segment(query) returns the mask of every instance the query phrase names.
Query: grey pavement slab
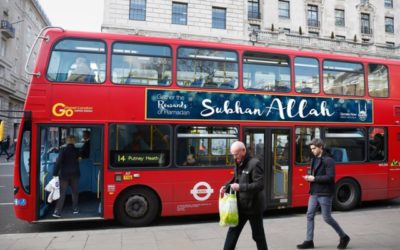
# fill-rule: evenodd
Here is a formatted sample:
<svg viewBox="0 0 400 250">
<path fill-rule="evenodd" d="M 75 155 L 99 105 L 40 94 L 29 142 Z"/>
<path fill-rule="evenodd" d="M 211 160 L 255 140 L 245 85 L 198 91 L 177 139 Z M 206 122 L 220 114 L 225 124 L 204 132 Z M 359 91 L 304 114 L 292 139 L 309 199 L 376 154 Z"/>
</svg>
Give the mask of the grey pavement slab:
<svg viewBox="0 0 400 250">
<path fill-rule="evenodd" d="M 85 231 L 68 231 L 44 233 L 16 234 L 10 234 L 0 235 L 0 250 L 43 250 L 74 250 L 78 249 L 87 250 L 119 250 L 217 250 L 222 249 L 228 228 L 219 227 L 217 220 L 215 223 L 203 223 L 179 225 L 116 229 Z M 348 212 L 334 212 L 333 216 L 350 236 L 351 240 L 348 249 L 377 250 L 400 250 L 400 208 L 381 208 L 379 209 L 359 210 Z M 306 225 L 306 215 L 290 215 L 285 217 L 275 218 L 265 218 L 264 223 L 269 249 L 276 250 L 283 250 L 296 249 L 296 245 L 304 240 Z M 321 216 L 316 215 L 315 241 L 316 249 L 336 249 L 338 242 L 338 237 L 332 228 L 325 224 Z M 250 226 L 246 224 L 237 245 L 237 250 L 253 250 L 257 247 L 252 239 Z"/>
</svg>

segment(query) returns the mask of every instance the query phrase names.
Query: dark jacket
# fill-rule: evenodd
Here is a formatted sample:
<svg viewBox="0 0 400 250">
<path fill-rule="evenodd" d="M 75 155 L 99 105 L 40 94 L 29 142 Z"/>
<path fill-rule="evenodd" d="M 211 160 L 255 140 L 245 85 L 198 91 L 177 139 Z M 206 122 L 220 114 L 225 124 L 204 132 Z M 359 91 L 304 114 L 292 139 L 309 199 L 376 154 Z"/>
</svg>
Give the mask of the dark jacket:
<svg viewBox="0 0 400 250">
<path fill-rule="evenodd" d="M 80 150 L 80 157 L 83 159 L 89 158 L 90 156 L 90 140 L 86 140 L 83 144 L 82 148 Z"/>
<path fill-rule="evenodd" d="M 78 159 L 79 155 L 79 151 L 77 150 L 73 144 L 67 144 L 67 146 L 62 148 L 61 149 L 58 158 L 57 158 L 55 166 L 53 175 L 55 176 L 59 176 L 60 179 L 67 179 L 73 177 L 79 177 L 80 175 L 79 161 Z"/>
<path fill-rule="evenodd" d="M 311 174 L 315 177 L 315 181 L 310 183 L 310 195 L 319 195 L 328 196 L 333 195 L 335 187 L 335 163 L 333 159 L 325 153 L 321 157 L 319 164 L 314 167 L 317 158 L 313 158 L 311 164 Z"/>
<path fill-rule="evenodd" d="M 230 184 L 235 183 L 239 183 L 240 187 L 240 191 L 237 193 L 239 213 L 252 214 L 256 214 L 263 213 L 265 206 L 265 202 L 263 190 L 265 185 L 264 180 L 264 169 L 260 161 L 256 158 L 251 158 L 247 153 L 245 157 L 241 164 L 235 166 L 235 174 L 233 178 L 226 184 L 226 190 L 230 191 Z"/>
</svg>

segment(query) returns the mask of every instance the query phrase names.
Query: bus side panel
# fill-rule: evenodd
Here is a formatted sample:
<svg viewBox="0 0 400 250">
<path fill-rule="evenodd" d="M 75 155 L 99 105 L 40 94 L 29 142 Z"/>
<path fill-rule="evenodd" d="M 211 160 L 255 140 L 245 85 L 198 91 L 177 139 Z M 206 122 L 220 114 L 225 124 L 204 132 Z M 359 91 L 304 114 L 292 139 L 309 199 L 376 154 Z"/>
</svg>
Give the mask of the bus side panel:
<svg viewBox="0 0 400 250">
<path fill-rule="evenodd" d="M 389 156 L 388 161 L 389 167 L 388 190 L 388 198 L 390 199 L 395 198 L 400 196 L 400 151 L 398 150 L 400 147 L 400 127 L 394 127 L 389 129 L 389 138 L 391 138 L 390 142 L 388 146 L 389 150 Z"/>
<path fill-rule="evenodd" d="M 307 206 L 308 202 L 309 193 L 309 183 L 304 180 L 302 176 L 306 175 L 308 167 L 309 166 L 295 166 L 293 170 L 292 187 L 292 207 L 298 207 Z"/>
</svg>

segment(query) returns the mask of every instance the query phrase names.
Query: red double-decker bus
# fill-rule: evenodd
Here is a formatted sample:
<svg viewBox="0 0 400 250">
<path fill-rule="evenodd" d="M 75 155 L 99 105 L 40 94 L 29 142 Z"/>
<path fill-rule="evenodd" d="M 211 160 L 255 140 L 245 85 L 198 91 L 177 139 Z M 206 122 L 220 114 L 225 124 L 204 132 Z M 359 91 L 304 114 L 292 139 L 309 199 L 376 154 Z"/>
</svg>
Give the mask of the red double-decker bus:
<svg viewBox="0 0 400 250">
<path fill-rule="evenodd" d="M 48 193 L 43 189 L 53 176 L 54 164 L 67 136 L 74 135 L 79 139 L 75 146 L 81 149 L 83 133 L 90 133 L 90 153 L 80 161 L 79 214 L 72 214 L 71 201 L 67 198 L 60 220 L 116 219 L 126 226 L 148 225 L 159 216 L 173 216 L 218 213 L 219 188 L 233 175 L 233 162 L 229 152 L 230 144 L 238 139 L 244 141 L 251 155 L 260 158 L 265 168 L 265 197 L 269 209 L 307 206 L 308 186 L 301 176 L 306 174 L 310 160 L 310 151 L 307 145 L 313 138 L 322 138 L 336 162 L 336 189 L 334 201 L 336 209 L 350 210 L 363 201 L 391 199 L 400 196 L 400 153 L 395 149 L 400 147 L 400 62 L 391 60 L 252 46 L 115 34 L 76 32 L 55 28 L 48 28 L 39 36 L 40 46 L 24 109 L 25 113 L 20 128 L 16 153 L 14 185 L 15 195 L 15 213 L 18 218 L 32 222 L 51 221 L 55 204 L 47 201 Z"/>
</svg>

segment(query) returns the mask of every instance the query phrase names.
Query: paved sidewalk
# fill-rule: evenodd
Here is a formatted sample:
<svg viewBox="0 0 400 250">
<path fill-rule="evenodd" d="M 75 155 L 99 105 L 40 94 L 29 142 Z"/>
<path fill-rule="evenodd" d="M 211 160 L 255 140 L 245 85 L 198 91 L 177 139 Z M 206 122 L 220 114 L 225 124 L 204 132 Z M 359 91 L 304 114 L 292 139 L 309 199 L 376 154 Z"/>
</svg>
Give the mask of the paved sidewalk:
<svg viewBox="0 0 400 250">
<path fill-rule="evenodd" d="M 16 234 L 0 235 L 0 250 L 40 250 L 44 249 L 49 250 L 61 249 L 110 250 L 126 249 L 135 250 L 218 250 L 222 249 L 227 230 L 227 228 L 222 228 L 216 223 L 205 223 L 168 226 L 155 226 L 151 227 L 88 231 L 72 231 L 48 233 Z M 348 249 L 377 250 L 400 250 L 400 208 L 388 208 L 374 210 L 361 210 L 349 212 L 335 212 L 333 216 L 350 236 L 351 240 Z M 281 218 L 266 218 L 264 221 L 269 249 L 278 250 L 296 249 L 296 244 L 301 243 L 304 239 L 306 223 L 305 215 L 294 215 Z M 339 241 L 333 229 L 323 222 L 321 215 L 317 215 L 316 220 L 315 241 L 316 249 L 335 249 Z M 237 245 L 237 250 L 253 250 L 257 248 L 251 237 L 251 231 L 248 223 L 244 229 Z"/>
</svg>

